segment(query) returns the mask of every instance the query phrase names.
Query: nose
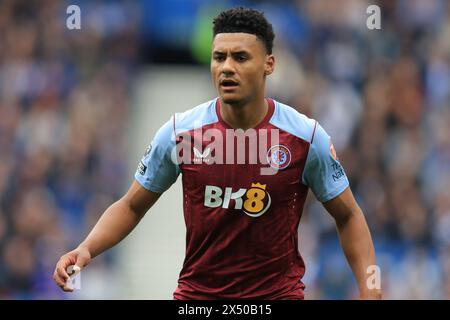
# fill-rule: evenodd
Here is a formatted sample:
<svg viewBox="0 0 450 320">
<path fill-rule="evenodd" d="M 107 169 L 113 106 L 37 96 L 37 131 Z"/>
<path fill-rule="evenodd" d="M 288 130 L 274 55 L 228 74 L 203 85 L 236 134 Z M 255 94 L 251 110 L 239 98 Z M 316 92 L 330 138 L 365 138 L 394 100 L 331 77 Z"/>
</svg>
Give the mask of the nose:
<svg viewBox="0 0 450 320">
<path fill-rule="evenodd" d="M 222 65 L 222 73 L 227 76 L 235 73 L 235 70 L 233 60 L 232 58 L 228 56 L 225 60 Z"/>
</svg>

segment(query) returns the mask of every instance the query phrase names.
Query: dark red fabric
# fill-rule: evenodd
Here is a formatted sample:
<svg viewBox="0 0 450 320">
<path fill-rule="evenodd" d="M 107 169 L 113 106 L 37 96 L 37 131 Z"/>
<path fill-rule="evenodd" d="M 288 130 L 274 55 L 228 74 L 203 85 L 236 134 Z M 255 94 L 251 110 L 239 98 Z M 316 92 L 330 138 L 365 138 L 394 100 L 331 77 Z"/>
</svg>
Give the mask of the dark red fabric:
<svg viewBox="0 0 450 320">
<path fill-rule="evenodd" d="M 297 231 L 308 190 L 302 183 L 301 179 L 309 147 L 309 143 L 280 129 L 280 144 L 288 148 L 292 154 L 289 166 L 274 175 L 260 175 L 260 167 L 268 167 L 260 163 L 252 164 L 181 164 L 180 168 L 182 172 L 184 216 L 187 229 L 186 248 L 186 256 L 174 295 L 176 299 L 304 299 L 302 279 L 305 271 L 304 261 L 298 251 Z M 271 203 L 267 211 L 259 217 L 248 216 L 240 209 L 235 209 L 236 201 L 231 198 L 228 208 L 219 207 L 213 208 L 205 207 L 205 189 L 207 185 L 218 187 L 224 190 L 230 186 L 234 193 L 241 188 L 250 189 L 252 184 L 266 185 L 266 192 L 270 195 Z M 268 115 L 256 129 L 277 129 L 269 121 L 274 111 L 274 102 L 270 99 Z M 219 121 L 201 128 L 205 130 L 213 128 L 220 130 L 226 140 L 225 130 L 229 128 L 220 117 L 219 106 L 217 106 Z M 202 142 L 203 150 L 210 142 Z M 194 131 L 188 134 L 194 140 Z"/>
</svg>

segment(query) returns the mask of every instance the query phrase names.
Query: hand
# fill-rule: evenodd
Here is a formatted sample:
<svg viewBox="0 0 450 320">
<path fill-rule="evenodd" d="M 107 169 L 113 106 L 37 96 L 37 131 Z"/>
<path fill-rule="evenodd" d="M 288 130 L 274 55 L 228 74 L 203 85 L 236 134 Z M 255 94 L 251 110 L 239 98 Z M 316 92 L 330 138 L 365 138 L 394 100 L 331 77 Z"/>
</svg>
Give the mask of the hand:
<svg viewBox="0 0 450 320">
<path fill-rule="evenodd" d="M 80 270 L 84 268 L 87 264 L 88 265 L 91 259 L 91 255 L 88 249 L 84 247 L 79 247 L 74 250 L 67 253 L 60 258 L 57 264 L 53 275 L 53 279 L 62 290 L 66 292 L 71 292 L 74 290 L 67 285 L 67 280 L 69 280 L 69 275 L 67 271 L 67 267 L 71 265 L 75 265 L 74 268 L 77 266 Z"/>
</svg>

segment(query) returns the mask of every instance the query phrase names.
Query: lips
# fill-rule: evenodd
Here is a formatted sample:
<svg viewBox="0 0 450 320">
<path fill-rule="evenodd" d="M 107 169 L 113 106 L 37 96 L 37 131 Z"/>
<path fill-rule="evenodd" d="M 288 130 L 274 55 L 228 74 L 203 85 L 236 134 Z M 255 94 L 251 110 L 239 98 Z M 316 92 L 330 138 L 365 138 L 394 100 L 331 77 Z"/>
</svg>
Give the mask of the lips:
<svg viewBox="0 0 450 320">
<path fill-rule="evenodd" d="M 221 80 L 220 83 L 221 86 L 226 88 L 231 87 L 229 88 L 234 87 L 235 87 L 239 85 L 240 84 L 236 81 L 232 79 L 223 79 L 225 80 Z"/>
</svg>

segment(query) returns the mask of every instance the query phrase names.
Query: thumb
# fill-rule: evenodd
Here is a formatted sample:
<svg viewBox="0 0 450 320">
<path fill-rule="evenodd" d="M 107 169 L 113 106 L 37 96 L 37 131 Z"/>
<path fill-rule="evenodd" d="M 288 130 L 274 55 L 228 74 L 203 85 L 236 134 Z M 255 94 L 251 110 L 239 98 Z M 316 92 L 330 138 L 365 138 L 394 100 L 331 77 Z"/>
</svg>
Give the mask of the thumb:
<svg viewBox="0 0 450 320">
<path fill-rule="evenodd" d="M 73 277 L 80 273 L 81 269 L 78 265 L 74 265 L 72 268 L 72 274 L 71 272 L 70 276 Z"/>
</svg>

